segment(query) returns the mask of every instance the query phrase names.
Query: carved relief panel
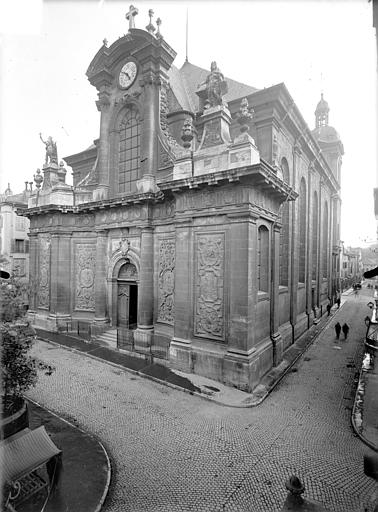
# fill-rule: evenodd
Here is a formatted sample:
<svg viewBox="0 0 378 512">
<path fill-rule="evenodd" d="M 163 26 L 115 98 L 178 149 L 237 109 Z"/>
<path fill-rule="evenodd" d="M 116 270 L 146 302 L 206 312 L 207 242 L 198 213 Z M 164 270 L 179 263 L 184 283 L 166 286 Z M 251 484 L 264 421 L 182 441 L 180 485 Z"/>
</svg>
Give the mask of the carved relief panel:
<svg viewBox="0 0 378 512">
<path fill-rule="evenodd" d="M 224 341 L 225 337 L 224 302 L 224 289 L 225 237 L 224 233 L 197 233 L 196 238 L 196 255 L 195 288 L 194 335 Z"/>
<path fill-rule="evenodd" d="M 159 246 L 159 262 L 158 285 L 158 321 L 173 324 L 174 320 L 174 283 L 175 261 L 175 243 L 174 239 L 170 239 L 166 240 L 161 240 Z"/>
<path fill-rule="evenodd" d="M 41 237 L 39 245 L 39 272 L 38 295 L 38 306 L 39 308 L 48 310 L 50 302 L 50 247 L 51 245 L 49 237 Z"/>
<path fill-rule="evenodd" d="M 77 244 L 75 248 L 75 274 L 76 278 L 75 289 L 75 310 L 94 311 L 95 309 L 95 291 L 94 287 L 95 277 L 96 255 L 96 246 L 93 244 Z"/>
</svg>

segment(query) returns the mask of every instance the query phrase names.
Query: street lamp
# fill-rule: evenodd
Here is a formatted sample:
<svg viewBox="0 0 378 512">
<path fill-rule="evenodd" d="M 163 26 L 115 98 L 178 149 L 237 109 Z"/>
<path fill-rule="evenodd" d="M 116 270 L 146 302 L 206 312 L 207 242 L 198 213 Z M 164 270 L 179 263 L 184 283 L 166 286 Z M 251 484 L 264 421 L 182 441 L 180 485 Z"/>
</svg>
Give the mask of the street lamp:
<svg viewBox="0 0 378 512">
<path fill-rule="evenodd" d="M 378 350 L 378 290 L 374 290 L 374 302 L 369 302 L 368 307 L 372 309 L 372 315 L 370 319 L 368 316 L 365 319 L 365 324 L 367 328 L 365 343 L 368 352 L 373 355 L 376 350 Z"/>
</svg>

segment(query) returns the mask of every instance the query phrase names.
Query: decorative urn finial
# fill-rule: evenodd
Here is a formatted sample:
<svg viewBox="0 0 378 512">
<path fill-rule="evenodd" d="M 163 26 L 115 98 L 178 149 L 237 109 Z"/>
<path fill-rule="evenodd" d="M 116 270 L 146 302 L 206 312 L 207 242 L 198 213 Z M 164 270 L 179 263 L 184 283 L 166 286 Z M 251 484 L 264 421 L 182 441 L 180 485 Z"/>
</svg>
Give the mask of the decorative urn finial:
<svg viewBox="0 0 378 512">
<path fill-rule="evenodd" d="M 183 145 L 185 149 L 190 149 L 194 135 L 193 125 L 192 123 L 192 119 L 189 115 L 185 120 L 181 131 L 181 138 L 183 142 Z"/>
<path fill-rule="evenodd" d="M 148 12 L 149 18 L 150 18 L 149 23 L 146 27 L 146 29 L 149 33 L 153 34 L 156 29 L 152 23 L 152 19 L 154 15 L 154 11 L 151 9 L 150 8 Z"/>
<path fill-rule="evenodd" d="M 162 23 L 162 21 L 160 17 L 158 17 L 156 21 L 157 28 L 157 32 L 156 37 L 159 38 L 163 37 L 160 31 L 160 26 Z"/>
<path fill-rule="evenodd" d="M 237 121 L 239 124 L 241 133 L 244 133 L 249 131 L 249 126 L 247 123 L 251 121 L 253 117 L 254 112 L 252 107 L 249 107 L 249 104 L 247 98 L 242 98 L 240 106 L 239 111 L 237 115 Z"/>
<path fill-rule="evenodd" d="M 41 172 L 39 168 L 38 167 L 35 175 L 34 173 L 34 182 L 36 183 L 36 187 L 38 191 L 39 190 L 43 181 L 43 176 L 42 178 Z"/>
</svg>

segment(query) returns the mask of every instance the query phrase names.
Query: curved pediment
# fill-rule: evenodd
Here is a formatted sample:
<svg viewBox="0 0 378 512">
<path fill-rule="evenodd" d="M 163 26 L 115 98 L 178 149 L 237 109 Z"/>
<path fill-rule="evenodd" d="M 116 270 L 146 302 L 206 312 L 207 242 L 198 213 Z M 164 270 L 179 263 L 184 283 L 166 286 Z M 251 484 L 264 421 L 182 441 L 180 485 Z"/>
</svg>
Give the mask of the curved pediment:
<svg viewBox="0 0 378 512">
<path fill-rule="evenodd" d="M 140 29 L 130 29 L 128 33 L 117 40 L 108 48 L 105 42 L 92 60 L 87 70 L 86 74 L 91 84 L 97 87 L 103 80 L 111 82 L 114 77 L 114 71 L 121 62 L 128 57 L 132 57 L 138 61 L 145 62 L 152 59 L 155 63 L 160 63 L 165 70 L 169 69 L 177 53 L 166 43 L 162 37 L 156 37 L 148 32 Z"/>
</svg>

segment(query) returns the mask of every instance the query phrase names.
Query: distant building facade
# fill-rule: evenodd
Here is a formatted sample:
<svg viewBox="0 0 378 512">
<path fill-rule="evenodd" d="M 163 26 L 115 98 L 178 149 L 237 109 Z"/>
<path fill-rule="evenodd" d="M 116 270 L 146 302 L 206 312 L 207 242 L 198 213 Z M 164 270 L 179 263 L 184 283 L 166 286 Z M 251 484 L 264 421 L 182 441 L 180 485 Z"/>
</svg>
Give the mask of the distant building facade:
<svg viewBox="0 0 378 512">
<path fill-rule="evenodd" d="M 16 212 L 18 208 L 26 208 L 30 194 L 30 190 L 26 182 L 26 188 L 22 193 L 14 194 L 10 188 L 9 184 L 4 193 L 0 195 L 0 254 L 2 258 L 1 266 L 12 274 L 29 280 L 29 240 L 28 235 L 30 222 L 26 217 L 18 216 Z"/>
<path fill-rule="evenodd" d="M 323 97 L 316 108 L 315 129 L 311 132 L 283 83 L 262 90 L 225 78 L 214 61 L 208 71 L 186 61 L 180 70 L 172 65 L 176 53 L 158 32 L 138 30 L 131 25 L 128 33 L 109 46 L 104 42 L 87 69 L 88 80 L 98 91 L 97 107 L 101 114 L 99 139 L 82 152 L 64 158 L 73 170 L 73 187 L 66 185 L 64 164 L 47 157 L 36 192 L 31 196 L 26 214 L 30 219 L 31 274 L 36 281 L 30 307 L 30 317 L 36 325 L 52 329 L 76 319 L 84 319 L 100 330 L 123 328 L 132 330 L 135 350 L 148 353 L 152 344 L 167 348 L 169 366 L 197 373 L 247 391 L 254 388 L 265 373 L 280 362 L 286 349 L 312 325 L 322 306 L 340 288 L 340 174 L 343 146 L 337 133 L 328 123 L 329 108 Z"/>
</svg>

